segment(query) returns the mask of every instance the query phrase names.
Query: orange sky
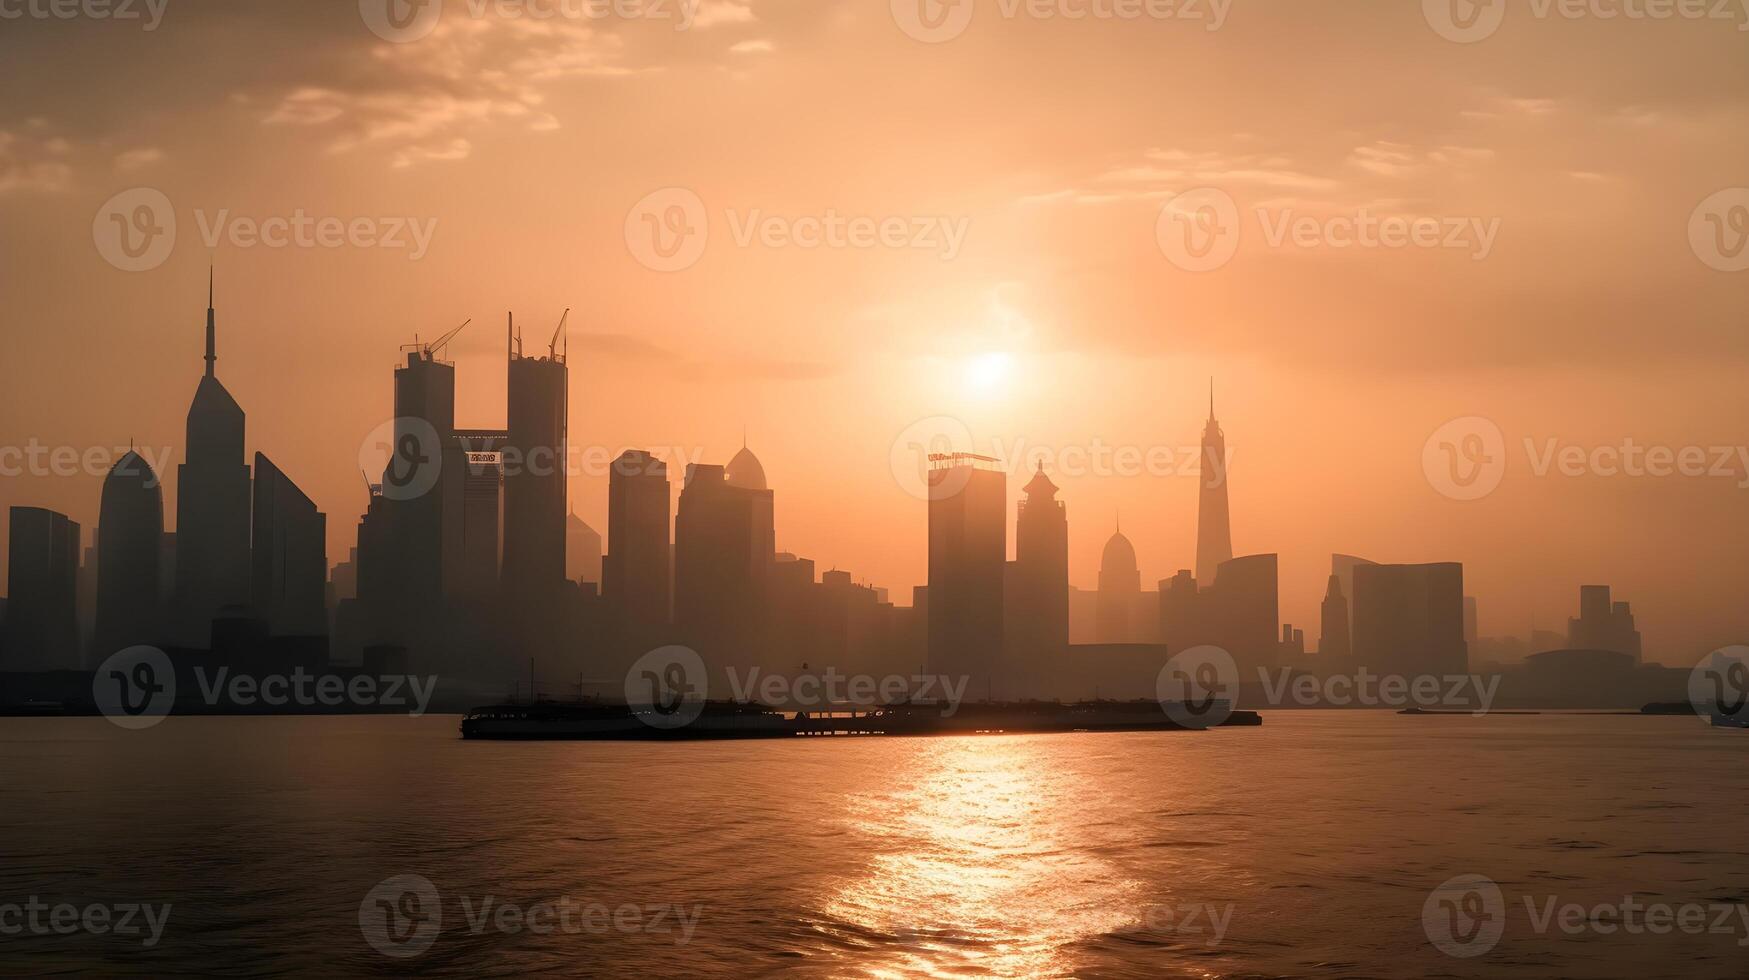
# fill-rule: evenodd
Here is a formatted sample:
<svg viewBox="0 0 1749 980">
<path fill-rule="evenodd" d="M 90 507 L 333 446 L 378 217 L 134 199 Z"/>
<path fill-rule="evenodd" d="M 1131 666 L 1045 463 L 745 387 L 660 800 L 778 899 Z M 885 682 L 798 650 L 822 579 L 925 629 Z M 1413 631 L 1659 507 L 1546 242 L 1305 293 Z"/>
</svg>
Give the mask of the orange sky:
<svg viewBox="0 0 1749 980">
<path fill-rule="evenodd" d="M 885 3 L 707 0 L 683 31 L 672 20 L 511 17 L 484 4 L 450 3 L 428 37 L 390 44 L 368 30 L 356 5 L 187 3 L 169 5 L 157 27 L 96 19 L 8 21 L 0 47 L 0 258 L 7 327 L 0 334 L 0 446 L 176 446 L 199 371 L 206 263 L 218 264 L 219 374 L 249 414 L 248 445 L 271 455 L 330 515 L 330 560 L 344 558 L 363 499 L 358 444 L 388 416 L 397 345 L 475 319 L 454 346 L 463 424 L 503 423 L 503 311 L 514 308 L 534 345 L 570 306 L 571 438 L 577 448 L 664 447 L 723 463 L 747 431 L 777 493 L 779 545 L 904 595 L 925 577 L 925 509 L 893 476 L 892 445 L 919 418 L 956 417 L 981 449 L 1045 446 L 1069 470 L 1081 449 L 1195 446 L 1212 374 L 1229 443 L 1235 549 L 1282 554 L 1282 616 L 1313 633 L 1331 551 L 1391 561 L 1462 560 L 1485 635 L 1563 628 L 1582 583 L 1607 582 L 1634 604 L 1650 655 L 1681 662 L 1749 633 L 1746 475 L 1651 477 L 1537 474 L 1524 445 L 1738 447 L 1746 436 L 1749 274 L 1709 267 L 1689 240 L 1697 204 L 1749 180 L 1749 66 L 1739 21 L 1538 17 L 1517 7 L 1487 40 L 1457 44 L 1431 28 L 1420 4 L 1231 4 L 1216 31 L 1207 17 L 1043 19 L 978 0 L 962 34 L 939 44 L 912 39 Z M 1150 583 L 1193 562 L 1195 479 L 1181 475 L 1057 472 L 1071 520 L 1071 581 L 1091 588 L 1100 549 L 1119 511 Z M 1269 240 L 1279 221 L 1426 216 L 1493 227 L 1489 248 L 1347 248 Z M 1423 443 L 1450 418 L 1490 418 L 1504 435 L 1508 465 L 1498 490 L 1475 502 L 1448 499 L 1423 474 Z M 1162 207 L 1175 193 L 1215 187 L 1235 201 L 1241 228 L 1236 255 L 1212 272 L 1178 268 L 1156 238 Z M 427 249 L 245 245 L 230 222 L 301 213 L 318 218 L 436 221 Z M 115 269 L 94 242 L 94 217 L 113 195 L 140 186 L 163 192 L 179 226 L 169 257 L 146 272 Z M 963 229 L 958 247 L 810 247 L 738 234 L 749 220 L 831 215 Z M 640 263 L 635 206 L 664 187 L 695 193 L 710 234 L 695 264 L 667 273 Z M 0 505 L 47 505 L 95 521 L 99 477 L 0 476 Z M 604 528 L 606 479 L 597 472 L 572 481 L 577 512 Z"/>
</svg>

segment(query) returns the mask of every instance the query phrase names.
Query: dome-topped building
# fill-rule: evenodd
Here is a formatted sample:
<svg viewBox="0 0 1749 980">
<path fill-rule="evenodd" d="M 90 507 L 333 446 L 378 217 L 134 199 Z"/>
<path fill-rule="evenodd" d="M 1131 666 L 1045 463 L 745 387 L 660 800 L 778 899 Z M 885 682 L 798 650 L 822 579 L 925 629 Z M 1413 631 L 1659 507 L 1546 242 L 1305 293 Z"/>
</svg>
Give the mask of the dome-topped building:
<svg viewBox="0 0 1749 980">
<path fill-rule="evenodd" d="M 744 445 L 725 467 L 725 482 L 729 485 L 743 489 L 762 491 L 769 489 L 762 465 L 755 455 Z"/>
<path fill-rule="evenodd" d="M 1139 589 L 1139 574 L 1136 553 L 1130 540 L 1118 530 L 1108 540 L 1103 549 L 1100 572 L 1102 582 L 1109 576 L 1138 576 Z"/>
<path fill-rule="evenodd" d="M 1098 641 L 1104 643 L 1136 642 L 1138 633 L 1135 608 L 1141 595 L 1141 585 L 1135 549 L 1119 525 L 1104 546 L 1098 578 L 1097 623 Z"/>
</svg>

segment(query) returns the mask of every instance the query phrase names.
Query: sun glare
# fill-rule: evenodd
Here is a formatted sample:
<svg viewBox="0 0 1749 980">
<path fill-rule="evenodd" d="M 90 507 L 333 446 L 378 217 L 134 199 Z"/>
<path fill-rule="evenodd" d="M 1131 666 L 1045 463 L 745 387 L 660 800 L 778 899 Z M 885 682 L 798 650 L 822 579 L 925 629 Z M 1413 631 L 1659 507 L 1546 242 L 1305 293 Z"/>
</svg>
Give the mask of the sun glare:
<svg viewBox="0 0 1749 980">
<path fill-rule="evenodd" d="M 1004 352 L 992 352 L 973 357 L 966 366 L 965 377 L 968 388 L 979 394 L 988 396 L 1003 393 L 1013 372 L 1013 356 Z"/>
</svg>

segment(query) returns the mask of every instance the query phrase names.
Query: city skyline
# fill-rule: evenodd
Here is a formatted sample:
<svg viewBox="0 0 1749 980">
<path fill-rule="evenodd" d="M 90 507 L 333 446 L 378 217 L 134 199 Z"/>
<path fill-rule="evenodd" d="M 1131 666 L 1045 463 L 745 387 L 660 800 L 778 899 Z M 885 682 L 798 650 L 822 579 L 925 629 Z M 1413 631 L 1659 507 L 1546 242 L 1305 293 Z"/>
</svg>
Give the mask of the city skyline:
<svg viewBox="0 0 1749 980">
<path fill-rule="evenodd" d="M 1200 446 L 1196 446 L 1195 451 L 1184 448 L 1176 448 L 1166 455 L 1156 452 L 1153 465 L 1164 465 L 1180 469 L 1165 476 L 1157 473 L 1142 479 L 1149 479 L 1170 485 L 1177 483 L 1190 483 L 1196 487 L 1196 500 L 1191 504 L 1196 522 L 1196 549 L 1203 549 L 1203 537 L 1209 534 L 1208 555 L 1196 555 L 1182 563 L 1182 567 L 1157 578 L 1137 573 L 1142 592 L 1138 598 L 1153 597 L 1156 580 L 1162 589 L 1175 574 L 1184 574 L 1184 570 L 1191 570 L 1193 559 L 1196 564 L 1196 582 L 1206 584 L 1211 582 L 1214 565 L 1234 556 L 1231 546 L 1230 513 L 1228 502 L 1233 455 L 1226 445 L 1226 434 L 1214 414 L 1214 380 L 1209 380 L 1207 412 L 1200 435 Z M 213 272 L 208 270 L 208 307 L 206 311 L 205 340 L 206 345 L 205 364 L 189 415 L 189 434 L 197 445 L 203 439 L 214 446 L 220 458 L 238 457 L 240 461 L 245 451 L 245 432 L 241 432 L 241 423 L 224 420 L 223 416 L 241 410 L 233 396 L 217 379 L 215 364 L 217 360 L 217 328 L 215 324 L 215 309 L 213 305 Z M 408 363 L 401 367 L 428 369 L 437 369 L 444 377 L 442 395 L 444 399 L 441 408 L 402 409 L 402 416 L 398 416 L 392 428 L 392 441 L 398 444 L 405 435 L 402 422 L 406 422 L 406 413 L 413 410 L 413 415 L 427 415 L 427 409 L 437 410 L 444 420 L 438 427 L 442 430 L 451 430 L 463 437 L 462 443 L 478 443 L 474 448 L 489 448 L 496 451 L 505 440 L 504 430 L 478 429 L 464 424 L 453 405 L 462 399 L 467 383 L 460 379 L 453 360 L 437 359 L 433 353 L 449 353 L 446 349 L 455 344 L 457 339 L 465 335 L 466 323 L 432 341 L 425 343 L 402 343 L 401 348 L 402 355 L 409 355 Z M 664 453 L 683 453 L 693 458 L 680 463 L 676 476 L 683 474 L 685 479 L 671 479 L 667 481 L 670 494 L 668 501 L 668 512 L 670 518 L 666 532 L 671 538 L 675 533 L 675 524 L 684 505 L 684 486 L 693 474 L 694 469 L 702 464 L 706 471 L 720 474 L 728 469 L 731 486 L 737 483 L 733 472 L 738 464 L 744 471 L 750 466 L 757 470 L 756 478 L 758 490 L 764 490 L 764 470 L 760 460 L 751 453 L 746 431 L 742 431 L 742 445 L 726 467 L 721 464 L 707 464 L 700 462 L 704 452 L 692 446 L 683 449 L 678 446 L 650 446 L 656 455 L 642 464 L 646 470 L 653 465 L 651 460 L 673 467 L 673 463 L 658 459 Z M 613 468 L 605 464 L 607 444 L 567 444 L 567 456 L 571 473 L 565 481 L 567 498 L 561 508 L 560 525 L 568 526 L 568 521 L 582 520 L 574 497 L 569 497 L 579 485 L 586 485 L 595 479 L 600 479 L 600 483 L 608 483 L 607 475 Z M 1478 630 L 1475 623 L 1471 623 L 1471 642 L 1478 635 L 1496 635 L 1505 641 L 1523 641 L 1533 652 L 1540 637 L 1569 633 L 1567 618 L 1572 611 L 1570 602 L 1564 598 L 1563 604 L 1552 611 L 1548 621 L 1533 621 L 1518 628 L 1509 627 L 1502 630 Z M 330 529 L 327 539 L 327 559 L 324 564 L 330 577 L 360 543 L 363 533 L 353 534 L 353 528 L 363 528 L 342 513 L 344 520 L 334 521 L 328 507 L 315 504 L 320 511 L 317 516 L 327 515 L 331 520 L 325 522 Z M 1062 455 L 1062 448 L 1042 448 L 1036 444 L 1029 444 L 1021 437 L 1013 440 L 1014 455 L 990 458 L 990 465 L 997 465 L 1010 478 L 1025 473 L 1025 465 L 1031 464 L 1036 475 L 1049 469 L 1042 461 L 1055 451 L 1056 455 Z M 1007 499 L 1007 515 L 1004 519 L 1004 548 L 1007 554 L 1007 562 L 1013 563 L 1021 548 L 1020 536 L 1007 534 L 1006 528 L 1021 524 L 1021 514 L 1025 513 L 1025 499 L 1030 482 L 1027 486 L 1020 486 L 1020 479 L 1012 479 L 1003 484 Z M 172 623 L 181 623 L 167 633 L 182 638 L 182 642 L 205 642 L 205 630 L 190 618 L 197 615 L 189 613 L 184 595 L 189 591 L 189 585 L 177 583 L 172 591 L 177 595 L 170 614 Z M 164 527 L 171 535 L 178 528 L 173 521 L 178 512 L 178 500 L 183 500 L 175 490 L 186 468 L 172 449 L 163 459 L 171 461 L 179 479 L 164 479 L 163 474 L 156 474 L 156 485 L 164 500 Z M 1121 530 L 1121 521 L 1117 521 L 1119 526 L 1110 537 L 1098 537 L 1097 545 L 1100 550 L 1100 557 L 1090 577 L 1097 583 L 1093 591 L 1104 594 L 1102 569 L 1111 558 L 1112 542 L 1123 539 L 1130 549 L 1130 563 L 1141 563 L 1136 551 Z M 1286 600 L 1280 600 L 1279 620 L 1286 625 L 1297 623 L 1308 623 L 1314 642 L 1319 634 L 1319 624 L 1326 609 L 1326 593 L 1319 589 L 1317 606 L 1309 613 L 1294 616 L 1287 611 Z M 931 418 L 917 424 L 929 427 L 927 431 L 932 439 L 956 441 L 972 435 L 957 418 Z M 851 568 L 857 583 L 867 584 L 889 591 L 897 597 L 908 594 L 912 587 L 927 583 L 927 569 L 916 583 L 881 583 L 852 563 Z M 551 339 L 553 343 L 554 360 L 563 366 L 569 367 L 560 351 L 561 346 L 567 349 L 573 334 L 567 331 L 567 321 L 571 313 L 567 309 Z M 1103 450 L 1107 466 L 1119 457 L 1115 452 L 1126 446 L 1102 446 L 1096 443 L 1078 448 L 1084 453 L 1077 458 L 1092 460 Z M 899 463 L 889 460 L 894 466 L 894 487 L 906 490 L 919 499 L 930 499 L 930 490 L 921 486 L 906 486 L 906 475 L 899 471 Z M 520 360 L 525 360 L 526 364 L 533 364 L 533 359 L 524 359 L 521 353 L 521 329 L 511 313 L 511 366 Z M 778 532 L 772 540 L 771 553 L 792 553 L 791 549 L 781 547 L 783 522 L 780 518 L 784 512 L 780 506 L 777 521 L 770 515 L 765 521 Z M 80 514 L 74 513 L 67 516 L 76 525 L 85 528 L 80 547 L 83 551 L 93 540 L 96 521 L 90 519 L 80 520 Z M 1187 469 L 1205 460 L 1221 457 L 1221 453 L 1226 453 L 1226 462 L 1204 472 L 1210 472 L 1211 476 L 1203 476 Z M 479 474 L 479 465 L 464 461 L 468 453 L 458 453 L 455 458 L 444 457 L 452 467 L 465 464 L 471 473 Z M 594 521 L 584 521 L 584 528 L 601 528 L 596 533 L 609 528 L 609 514 L 604 512 Z M 1076 583 L 1076 563 L 1069 561 L 1070 590 L 1088 590 L 1088 584 Z M 1291 591 L 1298 591 L 1287 579 L 1286 574 L 1280 574 L 1280 583 L 1277 587 L 1277 596 L 1282 597 Z M 418 555 L 423 544 L 416 544 L 416 539 L 407 539 L 396 550 Z M 421 393 L 408 395 L 417 401 L 433 395 L 422 394 L 430 389 L 430 381 L 420 381 L 413 390 Z M 261 450 L 255 450 L 253 438 L 248 443 L 248 451 L 257 461 L 257 472 L 266 460 Z M 553 541 L 540 544 L 540 548 L 562 548 L 566 532 L 553 536 Z M 1678 663 L 1683 659 L 1684 651 L 1672 651 L 1659 647 L 1655 640 L 1653 650 L 1664 649 L 1668 659 Z M 914 440 L 918 433 L 914 425 L 899 436 L 899 443 L 895 443 L 894 450 L 901 450 L 901 444 L 907 436 Z M 603 535 L 603 562 L 611 564 L 609 536 Z M 366 446 L 360 448 L 360 462 L 366 462 L 374 451 L 367 440 Z M 1099 638 L 1105 628 L 1095 628 L 1091 634 L 1084 635 L 1080 642 L 1089 642 Z M 230 602 L 247 602 L 247 595 L 239 595 L 223 602 L 217 602 L 213 609 Z M 401 390 L 403 370 L 398 367 L 395 373 L 395 390 Z M 549 562 L 548 573 L 560 568 L 561 558 L 555 556 Z M 240 492 L 247 497 L 247 482 L 238 490 L 226 493 L 227 497 L 236 497 Z M 367 483 L 379 483 L 381 474 L 366 473 Z M 1069 476 L 1068 480 L 1083 486 L 1088 485 L 1088 478 L 1076 478 Z M 1474 586 L 1465 589 L 1470 596 L 1465 599 L 1474 605 Z M 508 534 L 509 530 L 505 527 L 493 529 L 492 535 Z M 1263 554 L 1267 548 L 1256 551 L 1242 551 L 1242 555 Z M 1071 547 L 1062 553 L 1067 558 L 1075 554 L 1077 550 Z M 141 460 L 148 472 L 152 471 L 151 459 Z M 274 469 L 269 469 L 272 478 L 286 480 Z M 558 404 L 566 404 L 568 395 L 558 394 Z M 1049 489 L 1053 495 L 1061 489 L 1048 481 Z M 519 480 L 515 478 L 504 479 L 504 486 L 510 486 Z M 1278 563 L 1281 555 L 1270 550 L 1270 558 Z M 840 567 L 842 562 L 826 562 L 823 567 Z M 1347 595 L 1351 610 L 1353 597 L 1351 583 Z M 605 594 L 602 581 L 595 581 L 596 588 Z M 245 562 L 247 555 L 235 557 L 233 562 Z M 1571 598 L 1572 583 L 1565 583 L 1567 587 L 1567 597 Z M 1105 479 L 1131 479 L 1124 476 L 1105 476 Z M 1665 658 L 1649 658 L 1649 662 L 1665 662 Z M 214 418 L 219 415 L 219 422 L 205 422 L 206 418 Z M 626 451 L 645 452 L 639 448 L 626 447 Z M 290 485 L 290 491 L 302 493 L 296 485 Z M 426 566 L 436 570 L 436 562 L 426 562 Z M 1635 633 L 1635 657 L 1640 642 Z M 407 352 L 426 352 L 415 358 Z M 512 467 L 504 467 L 503 474 L 511 474 Z M 234 519 L 233 523 L 248 523 L 240 517 Z M 1492 606 L 1484 596 L 1482 607 Z M 246 499 L 242 512 L 247 516 L 248 507 Z M 1076 542 L 1076 535 L 1070 533 L 1069 542 Z M 810 564 L 821 562 L 809 555 Z M 589 469 L 589 474 L 579 474 L 579 469 Z M 514 572 L 505 572 L 507 579 L 514 576 Z M 997 450 L 1002 450 L 1002 442 L 997 440 Z M 1642 617 L 1647 611 L 1643 603 L 1641 609 Z M 1607 592 L 1610 586 L 1596 586 Z M 1091 480 L 1096 481 L 1101 478 L 1096 473 Z M 1339 563 L 1343 555 L 1334 553 Z M 1056 471 L 1054 475 L 1063 478 L 1062 472 Z M 331 529 L 337 524 L 339 528 L 338 533 Z M 952 446 L 958 451 L 968 451 L 956 446 Z M 235 576 L 226 576 L 226 581 L 231 581 Z M 389 426 L 387 421 L 377 429 Z M 210 482 L 216 476 L 205 476 Z M 237 586 L 246 592 L 248 586 Z M 1437 482 L 1429 473 L 1429 481 Z M 770 493 L 768 493 L 768 509 L 770 509 Z M 902 602 L 894 602 L 899 606 L 907 606 Z M 375 462 L 384 462 L 386 455 Z M 242 538 L 247 545 L 247 533 Z M 1592 584 L 1585 584 L 1585 588 L 1593 588 Z M 593 460 L 593 462 L 579 462 L 579 460 Z M 418 493 L 418 497 L 425 497 L 425 493 Z M 360 509 L 360 516 L 364 516 L 364 509 Z M 245 481 L 251 477 L 245 472 Z M 1206 524 L 1209 529 L 1206 533 L 1203 529 Z M 396 394 L 397 399 L 401 399 L 402 394 Z M 528 537 L 528 532 L 523 532 L 523 537 Z M 964 444 L 976 444 L 975 440 Z M 530 409 L 524 408 L 525 416 Z M 205 600 L 212 605 L 214 600 Z M 211 508 L 213 504 L 202 504 Z M 1453 460 L 1454 465 L 1461 460 Z M 205 472 L 211 473 L 209 466 Z M 96 479 L 96 483 L 101 483 L 101 479 Z M 340 539 L 336 543 L 336 533 Z M 553 551 L 553 555 L 558 555 L 558 551 Z M 1077 630 L 1077 635 L 1081 635 L 1081 630 Z M 1070 451 L 1076 451 L 1073 445 Z M 1169 460 L 1162 464 L 1160 460 Z M 196 472 L 202 472 L 197 466 Z M 48 507 L 53 511 L 57 507 Z M 0 542 L 0 548 L 6 545 Z M 599 573 L 596 579 L 602 579 Z M 1103 610 L 1100 616 L 1106 616 Z"/>
<path fill-rule="evenodd" d="M 209 269 L 204 364 L 186 422 L 192 461 L 175 467 L 197 496 L 177 495 L 178 526 L 147 512 L 143 490 L 162 508 L 166 483 L 131 446 L 103 485 L 135 500 L 114 506 L 127 522 L 130 575 L 148 566 L 141 537 L 148 522 L 166 535 L 152 575 L 165 577 L 162 633 L 143 627 L 152 618 L 137 599 L 126 603 L 134 637 L 205 648 L 208 627 L 223 607 L 249 607 L 273 636 L 351 632 L 350 649 L 388 641 L 420 649 L 451 628 L 430 617 L 438 601 L 509 605 L 512 649 L 544 649 L 539 634 L 570 635 L 580 623 L 550 610 L 573 601 L 552 591 L 579 561 L 591 563 L 596 577 L 582 579 L 632 633 L 595 636 L 606 648 L 686 636 L 726 664 L 776 660 L 758 646 L 796 638 L 764 632 L 795 605 L 758 612 L 787 578 L 772 562 L 806 568 L 810 584 L 818 562 L 777 548 L 777 511 L 762 463 L 745 442 L 727 465 L 687 462 L 674 483 L 664 461 L 632 448 L 614 459 L 610 479 L 635 478 L 666 500 L 625 498 L 625 521 L 608 514 L 606 539 L 578 517 L 562 467 L 541 471 L 539 454 L 559 445 L 574 471 L 579 454 L 565 436 L 570 368 L 567 308 L 543 355 L 527 355 L 514 313 L 507 317 L 510 428 L 482 429 L 458 425 L 456 367 L 442 356 L 472 320 L 427 342 L 400 345 L 405 362 L 394 371 L 396 418 L 380 427 L 388 442 L 360 447 L 369 504 L 339 555 L 322 555 L 327 515 L 259 449 L 252 469 L 243 468 L 246 414 L 216 375 L 218 328 Z M 1101 549 L 1094 623 L 1074 608 L 1065 508 L 1040 456 L 1016 506 L 1006 480 L 1016 461 L 973 454 L 949 444 L 967 435 L 958 419 L 932 419 L 900 436 L 928 476 L 912 492 L 929 503 L 929 575 L 916 589 L 936 582 L 941 540 L 963 548 L 968 533 L 994 548 L 981 571 L 949 558 L 944 582 L 962 597 L 930 606 L 927 648 L 987 651 L 957 655 L 954 674 L 988 677 L 998 661 L 1031 671 L 1071 643 L 1147 642 L 1178 650 L 1206 641 L 1229 647 L 1246 671 L 1307 654 L 1306 633 L 1317 640 L 1335 629 L 1336 655 L 1323 663 L 1383 663 L 1428 627 L 1404 610 L 1430 594 L 1407 577 L 1379 597 L 1394 620 L 1367 622 L 1378 641 L 1350 635 L 1357 595 L 1354 568 L 1376 563 L 1335 552 L 1317 617 L 1293 619 L 1282 612 L 1278 553 L 1233 554 L 1227 497 L 1232 459 L 1216 416 L 1212 379 L 1198 460 L 1197 565 L 1150 583 L 1140 576 L 1135 549 L 1117 521 Z M 1426 663 L 1444 669 L 1517 661 L 1564 638 L 1570 648 L 1619 650 L 1642 662 L 1642 640 L 1628 602 L 1610 602 L 1610 585 L 1581 585 L 1580 617 L 1517 634 L 1483 637 L 1461 562 L 1399 566 L 1411 576 L 1451 574 L 1448 593 L 1462 602 L 1434 615 L 1464 618 L 1460 632 L 1435 631 L 1461 644 L 1455 655 L 1425 648 Z M 601 572 L 650 560 L 614 556 L 613 531 L 643 525 L 625 538 L 642 552 L 686 537 L 694 544 L 671 555 L 672 569 L 641 571 L 641 591 L 670 590 L 660 599 L 606 584 Z M 79 597 L 87 641 L 114 642 L 106 611 Z M 335 588 L 361 595 L 373 580 L 377 598 L 350 624 Z M 93 568 L 94 545 L 79 563 L 83 591 L 116 595 Z M 1003 592 L 1031 611 L 1003 629 Z M 844 583 L 906 594 L 830 565 Z M 190 506 L 203 517 L 193 538 L 177 534 Z M 566 553 L 581 531 L 597 544 L 590 556 Z M 375 573 L 359 569 L 368 541 L 378 541 Z M 79 534 L 78 517 L 44 511 Z M 994 595 L 997 605 L 973 614 L 982 594 Z M 1331 594 L 1345 600 L 1333 627 Z M 489 579 L 474 582 L 483 561 L 492 567 Z M 907 475 L 895 461 L 894 482 L 904 486 Z M 1055 528 L 1037 521 L 1051 507 Z M 319 579 L 329 596 L 310 592 Z"/>
</svg>

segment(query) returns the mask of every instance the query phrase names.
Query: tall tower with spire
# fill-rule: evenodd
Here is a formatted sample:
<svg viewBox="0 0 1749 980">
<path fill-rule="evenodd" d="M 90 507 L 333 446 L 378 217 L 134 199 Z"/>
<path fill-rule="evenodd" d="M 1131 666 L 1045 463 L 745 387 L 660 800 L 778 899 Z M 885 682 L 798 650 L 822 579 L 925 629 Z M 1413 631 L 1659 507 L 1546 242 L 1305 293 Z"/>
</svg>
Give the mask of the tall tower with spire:
<svg viewBox="0 0 1749 980">
<path fill-rule="evenodd" d="M 251 600 L 250 532 L 251 498 L 250 474 L 244 455 L 245 414 L 216 376 L 216 332 L 211 273 L 209 269 L 209 305 L 207 309 L 205 368 L 187 416 L 183 463 L 178 466 L 175 591 L 177 640 L 190 646 L 205 647 L 209 641 L 212 620 L 226 607 L 245 607 Z"/>
<path fill-rule="evenodd" d="M 1012 590 L 1006 590 L 1008 645 L 1019 696 L 1046 697 L 1054 694 L 1058 676 L 1067 666 L 1069 617 L 1068 531 L 1065 504 L 1056 498 L 1060 489 L 1044 474 L 1042 461 L 1024 489 L 1025 499 L 1019 503 L 1016 525 L 1016 558 L 1013 564 Z"/>
<path fill-rule="evenodd" d="M 1200 586 L 1206 587 L 1212 583 L 1218 566 L 1233 557 L 1228 506 L 1227 475 L 1228 463 L 1223 432 L 1215 417 L 1213 379 L 1210 381 L 1209 414 L 1202 437 L 1202 448 L 1195 578 Z"/>
</svg>

